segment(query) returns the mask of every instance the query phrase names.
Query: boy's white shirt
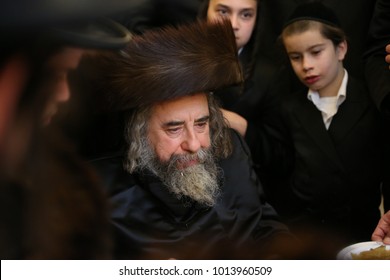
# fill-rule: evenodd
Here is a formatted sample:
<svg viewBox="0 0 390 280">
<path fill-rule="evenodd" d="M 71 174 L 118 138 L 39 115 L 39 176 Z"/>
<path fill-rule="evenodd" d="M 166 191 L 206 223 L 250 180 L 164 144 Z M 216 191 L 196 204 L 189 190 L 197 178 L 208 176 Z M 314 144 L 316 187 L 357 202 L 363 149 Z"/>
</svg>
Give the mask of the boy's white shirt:
<svg viewBox="0 0 390 280">
<path fill-rule="evenodd" d="M 322 114 L 323 119 L 326 129 L 328 129 L 334 116 L 337 112 L 340 105 L 345 101 L 346 97 L 346 91 L 348 80 L 348 73 L 344 68 L 344 76 L 340 88 L 339 88 L 337 96 L 331 97 L 320 97 L 319 93 L 310 89 L 308 91 L 307 97 L 310 101 L 314 103 L 314 104 Z"/>
</svg>

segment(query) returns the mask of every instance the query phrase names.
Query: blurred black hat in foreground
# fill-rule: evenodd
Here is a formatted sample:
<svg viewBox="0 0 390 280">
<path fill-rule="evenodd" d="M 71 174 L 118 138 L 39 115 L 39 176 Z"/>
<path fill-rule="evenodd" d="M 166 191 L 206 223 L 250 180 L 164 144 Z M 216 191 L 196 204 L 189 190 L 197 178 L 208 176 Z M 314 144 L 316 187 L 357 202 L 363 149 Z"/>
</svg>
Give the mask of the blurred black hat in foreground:
<svg viewBox="0 0 390 280">
<path fill-rule="evenodd" d="M 28 37 L 33 39 L 32 34 L 42 34 L 62 43 L 83 47 L 92 48 L 99 48 L 110 49 L 121 48 L 129 42 L 131 37 L 129 31 L 119 24 L 107 18 L 118 13 L 124 9 L 136 9 L 142 1 L 138 0 L 62 0 L 2 0 L 0 4 L 0 40 L 5 42 L 14 41 L 22 41 L 24 36 L 29 35 Z"/>
</svg>

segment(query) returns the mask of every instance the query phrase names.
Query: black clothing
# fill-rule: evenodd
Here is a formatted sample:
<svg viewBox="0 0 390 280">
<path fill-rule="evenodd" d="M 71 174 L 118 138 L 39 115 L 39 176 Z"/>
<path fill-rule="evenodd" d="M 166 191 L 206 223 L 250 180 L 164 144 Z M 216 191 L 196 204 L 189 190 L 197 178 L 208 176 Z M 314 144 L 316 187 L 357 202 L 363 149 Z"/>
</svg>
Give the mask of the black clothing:
<svg viewBox="0 0 390 280">
<path fill-rule="evenodd" d="M 374 15 L 370 26 L 368 48 L 366 54 L 366 67 L 365 72 L 367 81 L 370 91 L 370 93 L 377 106 L 388 120 L 390 120 L 390 99 L 389 95 L 390 91 L 390 74 L 389 65 L 385 61 L 386 52 L 385 48 L 387 44 L 390 44 L 390 20 L 389 16 L 390 10 L 390 1 L 386 0 L 378 0 L 375 7 Z"/>
<path fill-rule="evenodd" d="M 285 226 L 278 221 L 278 216 L 272 207 L 263 200 L 262 189 L 251 166 L 249 153 L 243 141 L 237 133 L 233 133 L 234 145 L 234 152 L 230 157 L 219 162 L 224 174 L 223 182 L 221 182 L 221 195 L 214 207 L 205 207 L 194 202 L 186 206 L 183 202 L 172 195 L 159 179 L 150 174 L 142 173 L 129 174 L 122 167 L 122 156 L 102 158 L 93 162 L 102 176 L 110 198 L 112 208 L 111 217 L 115 235 L 115 258 L 126 259 L 132 258 L 141 259 L 165 259 L 169 258 L 186 259 L 256 258 L 269 257 L 273 254 L 282 253 L 273 250 L 271 241 L 278 236 L 291 236 Z"/>
<path fill-rule="evenodd" d="M 371 96 L 387 122 L 387 129 L 390 130 L 390 73 L 389 64 L 385 62 L 385 58 L 386 54 L 385 49 L 386 45 L 390 43 L 390 19 L 389 15 L 390 11 L 390 1 L 386 0 L 377 0 L 369 32 L 369 43 L 366 55 L 366 67 L 365 71 L 367 83 L 370 91 Z M 383 187 L 384 197 L 390 197 L 390 191 L 389 180 L 387 180 Z M 384 204 L 385 209 L 390 209 L 390 201 L 385 199 Z"/>
<path fill-rule="evenodd" d="M 9 178 L 0 184 L 1 209 L 0 222 L 0 254 L 2 259 L 111 259 L 111 240 L 107 201 L 101 188 L 96 174 L 93 169 L 74 153 L 73 146 L 57 135 L 63 135 L 52 128 L 46 128 L 44 136 L 36 137 L 25 163 L 25 167 L 17 174 L 17 178 Z"/>
<path fill-rule="evenodd" d="M 389 173 L 388 154 L 388 136 L 381 116 L 370 98 L 366 89 L 356 80 L 349 76 L 346 99 L 340 106 L 330 125 L 329 130 L 326 130 L 321 113 L 307 97 L 307 91 L 297 92 L 283 101 L 283 115 L 286 127 L 286 142 L 290 144 L 293 152 L 291 158 L 285 158 L 280 161 L 290 161 L 293 171 L 288 187 L 276 190 L 270 190 L 273 194 L 272 204 L 291 227 L 300 226 L 322 227 L 335 232 L 349 243 L 370 240 L 371 234 L 380 217 L 379 207 L 381 198 L 381 183 L 386 180 Z M 390 199 L 387 194 L 385 201 Z"/>
<path fill-rule="evenodd" d="M 285 83 L 278 78 L 282 75 L 282 68 L 278 67 L 275 63 L 268 58 L 260 54 L 257 55 L 257 59 L 255 64 L 251 65 L 254 59 L 251 54 L 245 47 L 239 56 L 240 62 L 244 72 L 248 73 L 243 87 L 238 86 L 227 88 L 214 92 L 220 101 L 222 108 L 234 112 L 238 114 L 247 120 L 247 130 L 244 138 L 250 150 L 253 161 L 254 168 L 263 184 L 272 184 L 275 179 L 276 174 L 274 159 L 275 150 L 279 150 L 278 140 L 280 132 L 280 99 L 282 94 L 285 90 Z"/>
</svg>

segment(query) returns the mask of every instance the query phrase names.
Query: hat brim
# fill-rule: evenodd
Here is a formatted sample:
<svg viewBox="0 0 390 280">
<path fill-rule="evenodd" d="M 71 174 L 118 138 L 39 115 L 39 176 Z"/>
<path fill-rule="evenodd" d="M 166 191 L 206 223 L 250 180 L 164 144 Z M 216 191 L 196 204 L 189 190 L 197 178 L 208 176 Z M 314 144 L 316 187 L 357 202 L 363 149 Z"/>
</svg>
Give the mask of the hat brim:
<svg viewBox="0 0 390 280">
<path fill-rule="evenodd" d="M 87 23 L 61 27 L 52 29 L 52 36 L 63 43 L 80 47 L 88 48 L 109 49 L 119 49 L 124 47 L 131 39 L 131 34 L 126 28 L 112 20 L 107 18 L 99 18 L 101 19 L 94 20 Z"/>
<path fill-rule="evenodd" d="M 138 0 L 61 0 L 3 0 L 0 5 L 0 38 L 4 40 L 8 38 L 14 39 L 19 37 L 42 33 L 50 33 L 65 43 L 82 47 L 100 48 L 107 49 L 122 48 L 131 38 L 130 32 L 122 26 L 110 20 L 100 18 L 114 16 L 119 13 L 129 10 L 138 9 L 144 1 Z"/>
<path fill-rule="evenodd" d="M 142 6 L 143 0 L 55 0 L 1 0 L 0 9 L 0 27 L 4 28 L 17 29 L 23 28 L 33 30 L 40 27 L 56 26 L 59 24 L 63 24 L 75 22 L 86 21 L 100 17 L 112 16 L 123 11 L 137 9 Z"/>
</svg>

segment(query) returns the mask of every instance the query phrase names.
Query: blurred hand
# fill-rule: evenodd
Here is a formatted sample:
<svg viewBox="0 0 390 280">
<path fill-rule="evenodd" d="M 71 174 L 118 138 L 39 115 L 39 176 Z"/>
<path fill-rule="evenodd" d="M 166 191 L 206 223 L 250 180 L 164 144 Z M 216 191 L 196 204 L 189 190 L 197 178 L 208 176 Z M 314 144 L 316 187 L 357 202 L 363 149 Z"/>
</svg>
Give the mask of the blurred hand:
<svg viewBox="0 0 390 280">
<path fill-rule="evenodd" d="M 389 211 L 383 215 L 380 220 L 377 226 L 372 235 L 371 239 L 374 241 L 381 241 L 386 244 L 389 244 L 390 246 L 390 211 Z"/>
<path fill-rule="evenodd" d="M 390 64 L 390 45 L 389 43 L 386 47 L 386 50 L 387 54 L 385 58 L 386 62 Z M 390 70 L 390 65 L 389 68 Z"/>
</svg>

